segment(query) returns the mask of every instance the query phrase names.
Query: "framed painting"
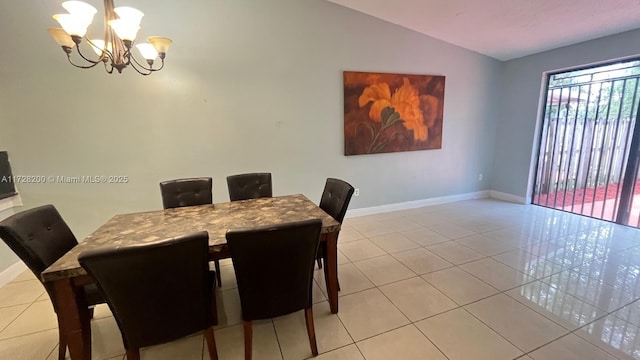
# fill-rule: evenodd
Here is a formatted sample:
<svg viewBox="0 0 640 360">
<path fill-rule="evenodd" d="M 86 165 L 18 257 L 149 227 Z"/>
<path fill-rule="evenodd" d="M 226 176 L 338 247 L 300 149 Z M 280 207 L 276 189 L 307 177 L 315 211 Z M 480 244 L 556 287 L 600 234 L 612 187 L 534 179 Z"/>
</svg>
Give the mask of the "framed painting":
<svg viewBox="0 0 640 360">
<path fill-rule="evenodd" d="M 442 134 L 445 80 L 445 76 L 379 73 L 344 71 L 343 75 L 344 95 L 344 125 L 345 155 L 353 155 L 437 149 L 442 148 Z"/>
</svg>

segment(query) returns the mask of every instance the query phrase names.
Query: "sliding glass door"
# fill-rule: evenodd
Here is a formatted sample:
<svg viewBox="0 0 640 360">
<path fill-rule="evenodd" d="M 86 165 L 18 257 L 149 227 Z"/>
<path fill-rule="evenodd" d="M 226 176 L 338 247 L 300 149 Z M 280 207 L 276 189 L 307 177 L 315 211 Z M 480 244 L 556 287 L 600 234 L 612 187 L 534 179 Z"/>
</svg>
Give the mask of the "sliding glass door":
<svg viewBox="0 0 640 360">
<path fill-rule="evenodd" d="M 533 203 L 562 210 L 638 227 L 640 220 L 640 185 L 638 177 L 640 137 L 635 126 L 640 98 L 640 61 L 628 61 L 596 67 L 552 74 L 548 78 L 534 191 Z"/>
</svg>

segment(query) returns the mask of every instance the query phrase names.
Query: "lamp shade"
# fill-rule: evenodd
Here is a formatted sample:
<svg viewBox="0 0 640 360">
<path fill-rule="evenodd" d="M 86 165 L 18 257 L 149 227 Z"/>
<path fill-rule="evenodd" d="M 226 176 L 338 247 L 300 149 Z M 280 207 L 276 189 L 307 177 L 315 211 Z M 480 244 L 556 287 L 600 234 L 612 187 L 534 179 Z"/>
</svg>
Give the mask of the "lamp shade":
<svg viewBox="0 0 640 360">
<path fill-rule="evenodd" d="M 53 38 L 60 46 L 69 47 L 73 47 L 75 44 L 71 37 L 61 28 L 50 28 L 47 30 Z"/>
<path fill-rule="evenodd" d="M 94 16 L 97 12 L 96 8 L 88 4 L 81 1 L 67 1 L 62 3 L 62 7 L 69 12 L 69 14 L 76 16 L 83 21 L 89 24 L 92 22 Z"/>
<path fill-rule="evenodd" d="M 154 60 L 158 55 L 157 51 L 156 50 L 152 44 L 146 43 L 136 45 L 139 51 L 146 60 Z"/>
<path fill-rule="evenodd" d="M 169 50 L 168 49 L 172 43 L 172 40 L 168 38 L 159 36 L 152 36 L 147 38 L 147 40 L 155 49 L 158 53 L 165 53 Z"/>
<path fill-rule="evenodd" d="M 130 23 L 132 27 L 134 23 L 138 27 L 144 14 L 144 13 L 134 8 L 130 7 L 118 7 L 114 9 L 114 11 L 120 19 L 124 20 L 129 23 Z"/>
<path fill-rule="evenodd" d="M 91 24 L 87 22 L 80 16 L 69 14 L 57 14 L 52 16 L 62 27 L 67 34 L 72 35 L 76 35 L 82 37 L 86 34 L 88 26 Z"/>
<path fill-rule="evenodd" d="M 108 21 L 108 23 L 115 32 L 117 36 L 123 40 L 128 40 L 132 41 L 136 39 L 135 38 L 140 27 L 138 24 L 133 24 L 123 19 L 117 19 Z"/>
</svg>

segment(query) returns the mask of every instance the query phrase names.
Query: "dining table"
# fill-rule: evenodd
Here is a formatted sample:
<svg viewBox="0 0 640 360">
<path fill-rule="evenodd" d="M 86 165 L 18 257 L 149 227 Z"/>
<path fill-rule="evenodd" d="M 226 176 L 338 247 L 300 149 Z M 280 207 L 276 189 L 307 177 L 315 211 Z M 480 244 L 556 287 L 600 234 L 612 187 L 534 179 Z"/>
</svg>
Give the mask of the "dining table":
<svg viewBox="0 0 640 360">
<path fill-rule="evenodd" d="M 226 232 L 231 229 L 259 227 L 318 218 L 322 220 L 321 241 L 327 245 L 324 254 L 326 286 L 331 313 L 338 313 L 337 242 L 341 224 L 302 194 L 290 195 L 246 200 L 115 215 L 49 267 L 41 275 L 42 281 L 53 284 L 57 315 L 60 329 L 66 340 L 70 355 L 73 360 L 91 360 L 91 339 L 90 314 L 83 288 L 94 281 L 77 262 L 78 255 L 87 250 L 109 247 L 121 247 L 158 241 L 194 232 L 206 230 L 209 235 L 209 252 L 211 261 L 231 257 L 226 242 Z"/>
</svg>

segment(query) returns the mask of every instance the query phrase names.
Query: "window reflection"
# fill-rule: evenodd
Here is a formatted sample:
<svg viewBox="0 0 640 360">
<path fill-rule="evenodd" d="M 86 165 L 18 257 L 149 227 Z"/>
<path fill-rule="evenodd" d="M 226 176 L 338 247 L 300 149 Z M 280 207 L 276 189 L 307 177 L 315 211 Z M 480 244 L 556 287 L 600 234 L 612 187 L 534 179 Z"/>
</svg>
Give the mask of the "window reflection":
<svg viewBox="0 0 640 360">
<path fill-rule="evenodd" d="M 520 253 L 522 269 L 527 275 L 538 280 L 513 290 L 510 294 L 529 307 L 571 330 L 581 328 L 576 334 L 587 336 L 602 343 L 603 347 L 616 349 L 640 359 L 639 328 L 632 323 L 640 325 L 640 312 L 634 302 L 640 293 L 640 250 L 629 247 L 637 244 L 638 231 L 631 232 L 615 224 L 602 224 L 593 226 L 593 222 L 580 220 L 575 217 L 551 216 L 530 225 L 527 234 L 544 240 L 528 247 Z"/>
</svg>

